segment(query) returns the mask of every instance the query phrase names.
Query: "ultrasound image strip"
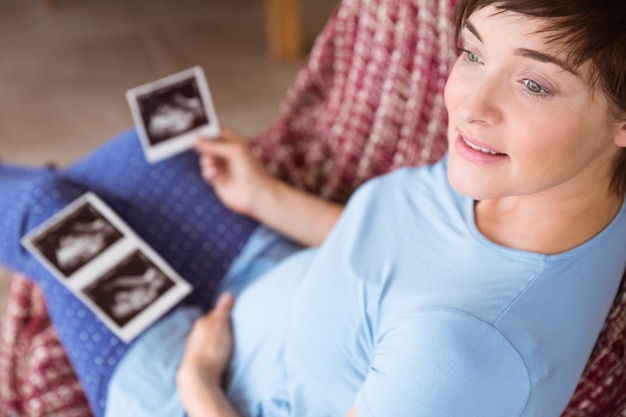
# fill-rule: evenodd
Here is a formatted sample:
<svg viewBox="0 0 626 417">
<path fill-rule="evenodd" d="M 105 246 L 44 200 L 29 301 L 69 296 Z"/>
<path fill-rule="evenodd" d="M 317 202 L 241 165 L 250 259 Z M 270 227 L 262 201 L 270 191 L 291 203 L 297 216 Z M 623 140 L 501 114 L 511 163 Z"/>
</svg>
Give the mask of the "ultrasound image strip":
<svg viewBox="0 0 626 417">
<path fill-rule="evenodd" d="M 88 192 L 22 238 L 22 244 L 54 275 L 87 306 L 114 332 L 124 341 L 130 341 L 188 294 L 192 288 L 161 256 L 144 241 L 103 201 L 94 193 Z"/>
</svg>

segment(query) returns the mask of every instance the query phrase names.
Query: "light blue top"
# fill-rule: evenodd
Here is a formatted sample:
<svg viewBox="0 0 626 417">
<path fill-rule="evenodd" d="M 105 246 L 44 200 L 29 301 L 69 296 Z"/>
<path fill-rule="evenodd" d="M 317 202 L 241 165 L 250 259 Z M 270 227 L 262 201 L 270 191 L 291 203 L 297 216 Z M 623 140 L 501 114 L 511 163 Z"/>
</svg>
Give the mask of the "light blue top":
<svg viewBox="0 0 626 417">
<path fill-rule="evenodd" d="M 586 243 L 568 252 L 550 256 L 505 248 L 486 239 L 475 226 L 473 201 L 453 191 L 446 181 L 446 160 L 428 168 L 403 169 L 369 182 L 354 195 L 335 229 L 320 249 L 303 251 L 286 259 L 258 280 L 254 265 L 270 268 L 261 248 L 279 247 L 286 242 L 265 232 L 265 238 L 255 237 L 224 281 L 224 287 L 238 293 L 233 318 L 236 347 L 229 375 L 228 395 L 243 416 L 345 416 L 353 403 L 358 417 L 488 417 L 559 417 L 573 392 L 601 328 L 624 271 L 626 239 L 626 208 L 622 208 L 610 226 Z M 129 396 L 153 403 L 142 384 L 122 385 L 141 369 L 158 362 L 158 351 L 145 358 L 135 350 L 149 345 L 150 331 L 158 335 L 160 326 L 154 326 L 124 358 L 110 384 L 109 412 L 115 416 Z M 179 408 L 175 413 L 145 414 L 170 416 L 183 414 Z M 166 330 L 159 337 L 168 338 Z"/>
</svg>

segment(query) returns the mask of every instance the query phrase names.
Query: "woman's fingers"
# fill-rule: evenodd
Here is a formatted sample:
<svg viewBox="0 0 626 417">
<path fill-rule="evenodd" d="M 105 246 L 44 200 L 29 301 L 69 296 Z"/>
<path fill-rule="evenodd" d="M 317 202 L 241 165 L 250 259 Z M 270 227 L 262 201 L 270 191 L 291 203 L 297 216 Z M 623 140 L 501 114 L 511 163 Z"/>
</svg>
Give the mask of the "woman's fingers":
<svg viewBox="0 0 626 417">
<path fill-rule="evenodd" d="M 223 204 L 231 210 L 244 215 L 254 216 L 254 211 L 262 195 L 267 192 L 273 183 L 272 178 L 254 155 L 247 140 L 224 127 L 221 137 L 215 139 L 197 138 L 196 143 L 196 149 L 200 156 L 199 163 L 203 179 L 211 185 Z"/>
<path fill-rule="evenodd" d="M 234 298 L 232 294 L 224 293 L 218 299 L 214 308 L 194 323 L 188 340 L 186 349 L 181 366 L 188 367 L 199 370 L 203 374 L 216 382 L 220 381 L 223 374 L 230 360 L 233 344 L 230 320 L 230 314 L 234 305 Z"/>
<path fill-rule="evenodd" d="M 211 139 L 200 136 L 196 137 L 195 146 L 199 153 L 210 153 L 219 156 L 226 157 L 235 149 L 247 146 L 247 141 L 236 133 L 228 128 L 222 127 L 221 135 L 217 138 L 211 138 Z"/>
<path fill-rule="evenodd" d="M 204 178 L 213 179 L 217 175 L 220 170 L 225 170 L 232 171 L 232 169 L 242 170 L 244 166 L 251 170 L 254 162 L 250 153 L 247 142 L 238 139 L 228 138 L 223 136 L 215 139 L 208 139 L 199 137 L 196 142 L 196 149 L 200 155 L 200 164 Z"/>
<path fill-rule="evenodd" d="M 218 161 L 214 158 L 210 156 L 200 156 L 200 166 L 202 174 L 204 179 L 210 182 L 215 179 L 219 172 Z"/>
<path fill-rule="evenodd" d="M 216 302 L 214 309 L 215 312 L 220 315 L 224 315 L 229 316 L 232 309 L 234 305 L 234 296 L 229 293 L 224 293 L 219 296 Z"/>
</svg>

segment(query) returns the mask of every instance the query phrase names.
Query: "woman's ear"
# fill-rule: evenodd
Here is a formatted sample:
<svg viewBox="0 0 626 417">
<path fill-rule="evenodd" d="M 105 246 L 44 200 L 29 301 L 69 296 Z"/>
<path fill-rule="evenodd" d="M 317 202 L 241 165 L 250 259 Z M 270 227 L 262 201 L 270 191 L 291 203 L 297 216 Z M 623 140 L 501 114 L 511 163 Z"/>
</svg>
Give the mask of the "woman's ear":
<svg viewBox="0 0 626 417">
<path fill-rule="evenodd" d="M 620 147 L 626 148 L 626 121 L 625 121 L 618 123 L 617 128 L 614 139 L 615 144 Z"/>
</svg>

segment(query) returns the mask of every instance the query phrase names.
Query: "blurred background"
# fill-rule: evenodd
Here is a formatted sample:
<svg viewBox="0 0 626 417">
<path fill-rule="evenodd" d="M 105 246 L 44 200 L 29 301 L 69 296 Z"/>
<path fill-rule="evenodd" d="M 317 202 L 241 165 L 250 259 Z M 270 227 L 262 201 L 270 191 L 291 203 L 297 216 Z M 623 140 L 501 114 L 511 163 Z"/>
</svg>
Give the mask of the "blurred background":
<svg viewBox="0 0 626 417">
<path fill-rule="evenodd" d="M 123 93 L 128 89 L 195 65 L 204 67 L 217 109 L 221 121 L 249 135 L 270 123 L 285 92 L 303 59 L 277 60 L 270 57 L 267 43 L 266 6 L 271 0 L 0 0 L 0 158 L 5 161 L 30 164 L 54 162 L 66 164 L 80 157 L 103 141 L 133 124 Z M 299 0 L 302 10 L 302 31 L 306 52 L 339 0 Z"/>
<path fill-rule="evenodd" d="M 275 5 L 286 0 L 0 0 L 0 161 L 35 166 L 53 163 L 62 167 L 82 157 L 116 134 L 133 125 L 124 94 L 126 90 L 198 64 L 204 68 L 220 121 L 248 136 L 268 126 L 276 115 L 280 101 L 294 78 L 314 40 L 340 0 L 299 0 L 301 22 L 302 54 L 296 58 L 280 59 L 271 53 L 267 35 L 275 29 L 276 15 L 287 10 Z M 4 299 L 8 282 L 6 272 L 0 271 L 0 305 Z"/>
</svg>

